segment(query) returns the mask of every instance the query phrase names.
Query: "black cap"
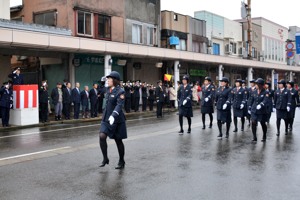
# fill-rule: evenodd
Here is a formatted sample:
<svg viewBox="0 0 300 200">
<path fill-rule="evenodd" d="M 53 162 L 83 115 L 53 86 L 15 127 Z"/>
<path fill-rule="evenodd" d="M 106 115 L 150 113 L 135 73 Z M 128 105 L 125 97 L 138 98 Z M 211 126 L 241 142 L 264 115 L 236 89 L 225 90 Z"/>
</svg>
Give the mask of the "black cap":
<svg viewBox="0 0 300 200">
<path fill-rule="evenodd" d="M 256 84 L 263 85 L 265 84 L 265 82 L 262 78 L 258 78 L 255 82 Z"/>
<path fill-rule="evenodd" d="M 294 81 L 289 81 L 286 83 L 291 85 L 291 87 L 294 87 Z"/>
<path fill-rule="evenodd" d="M 113 71 L 108 75 L 107 74 L 106 78 L 112 78 L 118 80 L 120 80 L 120 74 L 118 72 L 114 71 Z"/>
<path fill-rule="evenodd" d="M 286 85 L 286 81 L 283 79 L 282 79 L 277 83 L 280 84 Z"/>
<path fill-rule="evenodd" d="M 3 85 L 7 85 L 9 83 L 7 82 L 3 82 Z"/>
<path fill-rule="evenodd" d="M 210 83 L 212 81 L 211 77 L 207 77 L 209 76 L 205 77 L 204 81 L 205 80 L 208 80 Z"/>
<path fill-rule="evenodd" d="M 242 79 L 236 79 L 235 83 L 236 82 L 242 83 Z"/>
<path fill-rule="evenodd" d="M 271 82 L 266 82 L 265 84 L 269 86 L 270 88 L 271 86 Z"/>
<path fill-rule="evenodd" d="M 182 79 L 182 80 L 186 80 L 189 81 L 189 76 L 188 75 L 184 75 Z"/>
<path fill-rule="evenodd" d="M 62 85 L 62 83 L 61 82 L 57 82 L 56 86 L 57 85 Z"/>
<path fill-rule="evenodd" d="M 254 79 L 250 80 L 250 83 L 255 83 L 256 81 L 257 80 Z"/>
<path fill-rule="evenodd" d="M 220 80 L 218 81 L 225 82 L 229 83 L 229 79 L 226 77 L 224 77 Z"/>
<path fill-rule="evenodd" d="M 20 67 L 16 67 L 15 70 L 21 70 L 21 68 Z"/>
<path fill-rule="evenodd" d="M 244 80 L 242 80 L 242 84 L 245 84 L 247 82 Z"/>
</svg>

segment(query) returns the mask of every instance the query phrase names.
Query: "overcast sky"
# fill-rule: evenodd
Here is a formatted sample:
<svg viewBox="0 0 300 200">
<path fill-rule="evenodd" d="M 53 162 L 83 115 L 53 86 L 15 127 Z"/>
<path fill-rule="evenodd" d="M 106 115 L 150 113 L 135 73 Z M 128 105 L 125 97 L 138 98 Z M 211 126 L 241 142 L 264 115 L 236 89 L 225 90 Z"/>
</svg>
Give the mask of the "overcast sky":
<svg viewBox="0 0 300 200">
<path fill-rule="evenodd" d="M 161 10 L 167 10 L 174 11 L 179 13 L 192 16 L 194 15 L 194 11 L 205 10 L 215 13 L 230 19 L 239 19 L 241 14 L 240 15 L 241 0 L 161 0 Z M 263 17 L 275 22 L 279 24 L 287 27 L 292 26 L 300 26 L 300 0 L 284 0 L 286 1 L 278 0 L 252 0 L 252 17 Z M 21 4 L 22 0 L 11 0 L 11 7 L 17 4 Z"/>
</svg>

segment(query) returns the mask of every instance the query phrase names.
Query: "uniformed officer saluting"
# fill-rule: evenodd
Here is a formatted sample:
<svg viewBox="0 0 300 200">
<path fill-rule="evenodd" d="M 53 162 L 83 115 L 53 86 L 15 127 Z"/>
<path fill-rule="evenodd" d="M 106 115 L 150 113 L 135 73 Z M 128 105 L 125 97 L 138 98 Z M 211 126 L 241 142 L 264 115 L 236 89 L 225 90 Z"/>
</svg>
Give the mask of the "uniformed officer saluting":
<svg viewBox="0 0 300 200">
<path fill-rule="evenodd" d="M 242 125 L 241 126 L 241 131 L 244 131 L 245 116 L 244 113 L 244 107 L 246 107 L 246 104 L 248 92 L 243 88 L 242 87 L 242 81 L 241 79 L 237 79 L 235 82 L 236 87 L 232 90 L 232 103 L 234 119 L 234 124 L 235 128 L 233 132 L 237 132 L 238 131 L 237 124 L 237 118 L 241 118 Z"/>
<path fill-rule="evenodd" d="M 286 136 L 288 133 L 288 122 L 287 118 L 288 116 L 288 112 L 290 112 L 291 108 L 291 95 L 290 97 L 289 92 L 286 88 L 286 81 L 284 80 L 280 80 L 278 83 L 278 88 L 274 95 L 274 107 L 276 108 L 277 124 L 277 136 L 280 136 L 280 131 L 281 119 L 284 119 L 285 123 L 285 130 Z"/>
<path fill-rule="evenodd" d="M 9 126 L 10 110 L 12 107 L 12 103 L 13 93 L 8 82 L 5 82 L 1 88 L 0 89 L 0 105 L 1 109 L 2 125 L 3 127 L 7 127 Z"/>
<path fill-rule="evenodd" d="M 253 138 L 252 142 L 256 143 L 257 141 L 257 123 L 260 122 L 263 132 L 263 137 L 261 141 L 264 142 L 266 141 L 267 125 L 266 126 L 267 116 L 267 104 L 269 96 L 269 94 L 264 88 L 265 81 L 261 78 L 256 79 L 256 90 L 253 92 L 252 97 L 249 102 L 250 107 L 248 112 L 251 114 L 252 124 L 252 128 Z"/>
<path fill-rule="evenodd" d="M 221 86 L 218 89 L 216 93 L 216 103 L 217 113 L 217 117 L 218 123 L 217 121 L 219 132 L 218 139 L 222 139 L 223 134 L 222 133 L 222 124 L 226 123 L 226 137 L 228 140 L 229 136 L 229 132 L 231 121 L 232 121 L 231 116 L 231 101 L 232 95 L 231 90 L 232 90 L 229 86 L 229 80 L 227 77 L 223 77 L 220 81 L 221 82 Z"/>
<path fill-rule="evenodd" d="M 189 76 L 188 75 L 184 75 L 182 79 L 182 85 L 181 85 L 178 93 L 179 111 L 179 119 L 180 129 L 179 133 L 181 136 L 184 132 L 183 127 L 183 117 L 186 117 L 188 121 L 188 129 L 187 133 L 191 133 L 191 117 L 193 117 L 192 102 L 192 89 L 190 85 L 188 84 L 189 80 Z"/>
<path fill-rule="evenodd" d="M 107 77 L 107 81 L 108 89 L 105 97 L 106 105 L 102 118 L 99 137 L 100 141 L 100 146 L 103 156 L 103 161 L 100 167 L 104 167 L 107 164 L 109 164 L 109 160 L 107 154 L 107 136 L 115 140 L 118 149 L 119 155 L 119 160 L 118 164 L 114 169 L 122 169 L 125 167 L 125 163 L 124 159 L 125 149 L 122 140 L 127 138 L 127 132 L 125 120 L 125 116 L 122 110 L 125 100 L 125 92 L 120 86 L 120 76 L 118 72 L 112 71 Z"/>
<path fill-rule="evenodd" d="M 295 111 L 297 106 L 300 106 L 300 103 L 298 91 L 294 88 L 294 82 L 292 81 L 288 81 L 287 84 L 287 89 L 289 90 L 289 94 L 291 97 L 291 102 L 290 111 L 288 113 L 288 123 L 290 131 L 294 130 L 293 129 L 293 124 L 295 116 Z"/>
<path fill-rule="evenodd" d="M 205 115 L 208 114 L 210 118 L 210 122 L 209 127 L 210 129 L 212 127 L 213 119 L 214 108 L 213 108 L 215 96 L 215 87 L 211 84 L 211 80 L 212 81 L 210 77 L 205 77 L 204 84 L 203 88 L 202 86 L 202 91 L 201 108 L 202 118 L 203 128 L 201 129 L 205 129 L 206 128 L 205 121 Z"/>
<path fill-rule="evenodd" d="M 13 83 L 13 85 L 23 85 L 24 83 L 23 75 L 19 73 L 21 73 L 21 71 L 20 67 L 18 67 L 16 68 L 15 69 L 12 74 L 8 75 L 8 77 L 12 79 Z"/>
</svg>

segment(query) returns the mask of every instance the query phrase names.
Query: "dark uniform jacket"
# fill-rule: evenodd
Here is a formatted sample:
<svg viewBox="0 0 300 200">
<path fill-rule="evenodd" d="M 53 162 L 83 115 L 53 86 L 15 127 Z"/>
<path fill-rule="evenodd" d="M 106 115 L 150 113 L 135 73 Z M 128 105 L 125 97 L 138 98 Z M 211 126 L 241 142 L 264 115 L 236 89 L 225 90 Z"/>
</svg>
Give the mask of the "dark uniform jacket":
<svg viewBox="0 0 300 200">
<path fill-rule="evenodd" d="M 178 94 L 178 100 L 179 106 L 190 107 L 192 107 L 192 88 L 189 84 L 185 87 L 185 89 L 183 85 L 181 85 L 179 90 L 180 92 Z M 184 106 L 183 104 L 183 101 L 186 100 L 187 100 L 187 102 Z"/>
<path fill-rule="evenodd" d="M 162 103 L 164 102 L 165 96 L 163 88 L 159 86 L 157 86 L 155 91 L 156 101 L 158 101 Z"/>
<path fill-rule="evenodd" d="M 59 95 L 58 88 L 54 88 L 51 93 L 51 97 L 53 105 L 56 105 L 58 103 L 59 99 Z"/>
<path fill-rule="evenodd" d="M 103 114 L 102 121 L 105 122 L 109 122 L 108 120 L 111 115 L 115 118 L 115 122 L 113 123 L 121 123 L 125 122 L 125 116 L 122 109 L 124 105 L 125 93 L 125 91 L 119 86 L 117 86 L 111 91 L 108 90 L 105 97 L 106 101 L 106 106 Z"/>
<path fill-rule="evenodd" d="M 259 90 L 255 90 L 252 95 L 252 97 L 249 102 L 248 102 L 251 107 L 250 108 L 251 113 L 253 113 L 257 115 L 263 115 L 267 114 L 267 104 L 269 100 L 269 92 L 264 89 L 262 89 L 259 94 L 258 91 Z M 260 105 L 261 105 L 261 109 L 257 110 L 257 106 Z"/>
<path fill-rule="evenodd" d="M 39 90 L 39 103 L 48 103 L 49 97 L 49 95 L 47 89 L 43 88 L 45 87 L 40 87 L 42 88 Z"/>
<path fill-rule="evenodd" d="M 133 94 L 134 98 L 140 98 L 140 92 L 139 91 L 140 87 L 139 86 L 135 86 L 134 89 L 134 93 Z"/>
<path fill-rule="evenodd" d="M 204 107 L 213 107 L 215 96 L 215 88 L 214 86 L 210 84 L 207 88 L 204 85 L 202 88 L 202 93 L 201 106 Z M 208 98 L 209 99 L 207 103 L 205 100 L 205 98 Z"/>
<path fill-rule="evenodd" d="M 66 87 L 62 89 L 63 93 L 63 103 L 69 104 L 73 102 L 72 101 L 71 89 L 67 90 L 69 89 Z"/>
<path fill-rule="evenodd" d="M 21 74 L 18 75 L 13 73 L 7 76 L 12 79 L 13 85 L 23 85 L 24 83 L 23 75 Z"/>
<path fill-rule="evenodd" d="M 273 101 L 274 97 L 274 92 L 275 94 L 274 90 L 266 90 L 269 94 L 269 96 L 268 101 L 266 107 L 267 105 L 267 112 L 270 113 L 273 111 L 273 105 L 274 105 Z"/>
<path fill-rule="evenodd" d="M 96 88 L 97 93 L 96 93 L 94 88 L 92 88 L 89 93 L 90 102 L 93 104 L 97 102 L 98 100 L 98 92 Z"/>
<path fill-rule="evenodd" d="M 285 88 L 281 91 L 280 89 L 276 90 L 275 94 L 274 95 L 274 104 L 276 109 L 279 110 L 287 110 L 287 107 L 290 106 L 291 106 L 291 98 L 292 100 L 290 93 L 289 95 L 290 91 L 288 89 Z"/>
<path fill-rule="evenodd" d="M 154 90 L 153 89 L 149 89 L 149 96 L 148 100 L 153 101 L 155 100 Z"/>
<path fill-rule="evenodd" d="M 251 88 L 248 88 L 248 101 L 247 102 L 248 108 L 251 108 L 252 106 L 250 103 L 252 100 L 253 95 L 256 90 L 255 86 L 254 88 L 249 87 Z"/>
<path fill-rule="evenodd" d="M 89 92 L 84 90 L 83 91 L 82 90 L 80 94 L 81 98 L 81 102 L 82 106 L 88 107 L 89 103 L 89 95 L 88 97 L 89 93 Z"/>
<path fill-rule="evenodd" d="M 78 103 L 76 104 L 81 103 L 81 99 L 80 90 L 79 89 L 77 90 L 77 88 L 73 88 L 75 89 L 72 89 L 71 95 L 72 93 L 72 99 L 73 103 Z M 78 91 L 79 90 L 79 93 Z"/>
<path fill-rule="evenodd" d="M 8 108 L 12 108 L 13 93 L 12 90 L 8 89 L 7 89 L 4 87 L 3 86 L 0 90 L 0 107 Z"/>
<path fill-rule="evenodd" d="M 227 104 L 227 108 L 224 110 L 231 110 L 231 104 L 232 94 L 231 92 L 232 88 L 228 87 L 222 88 L 224 87 L 219 87 L 216 93 L 216 108 L 219 110 L 223 110 L 223 105 L 226 104 Z"/>
<path fill-rule="evenodd" d="M 248 106 L 246 104 L 248 93 L 249 92 L 244 89 L 245 88 L 240 87 L 238 91 L 238 88 L 234 88 L 232 91 L 232 107 L 235 109 L 239 110 L 243 110 L 244 109 L 240 109 L 240 107 L 243 103 L 244 107 Z"/>
<path fill-rule="evenodd" d="M 146 87 L 142 87 L 142 98 L 147 98 L 148 94 L 147 96 L 147 88 Z"/>
<path fill-rule="evenodd" d="M 125 97 L 128 99 L 132 98 L 131 97 L 131 87 L 130 86 L 126 86 L 124 87 L 125 93 Z"/>
<path fill-rule="evenodd" d="M 298 91 L 296 89 L 292 88 L 289 93 L 291 100 L 291 109 L 295 109 L 297 106 L 300 106 L 300 102 L 299 95 Z"/>
</svg>

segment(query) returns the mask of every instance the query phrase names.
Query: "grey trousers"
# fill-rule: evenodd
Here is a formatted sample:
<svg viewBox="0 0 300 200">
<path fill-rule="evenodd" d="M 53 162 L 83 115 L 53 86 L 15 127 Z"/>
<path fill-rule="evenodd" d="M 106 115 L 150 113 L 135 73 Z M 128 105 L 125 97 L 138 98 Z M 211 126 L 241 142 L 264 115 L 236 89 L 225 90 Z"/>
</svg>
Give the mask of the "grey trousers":
<svg viewBox="0 0 300 200">
<path fill-rule="evenodd" d="M 55 116 L 61 116 L 62 114 L 63 105 L 62 102 L 58 102 L 55 106 Z"/>
</svg>

